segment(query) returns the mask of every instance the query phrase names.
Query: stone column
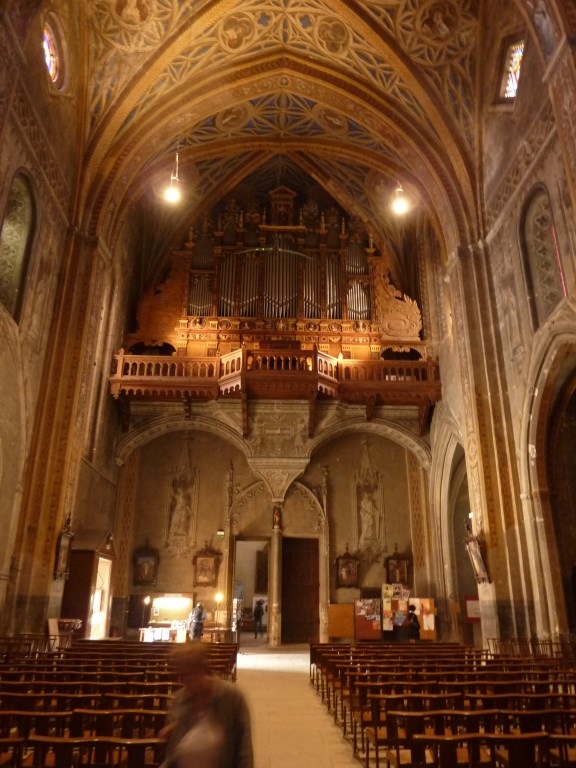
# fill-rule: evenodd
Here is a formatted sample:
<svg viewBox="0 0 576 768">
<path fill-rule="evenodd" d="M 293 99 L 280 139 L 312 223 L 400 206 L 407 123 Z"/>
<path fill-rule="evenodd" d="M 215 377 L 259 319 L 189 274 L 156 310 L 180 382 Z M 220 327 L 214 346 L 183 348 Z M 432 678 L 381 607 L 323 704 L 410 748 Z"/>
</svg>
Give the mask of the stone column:
<svg viewBox="0 0 576 768">
<path fill-rule="evenodd" d="M 495 313 L 494 293 L 489 268 L 489 252 L 483 245 L 459 248 L 449 273 L 454 315 L 454 330 L 461 386 L 461 416 L 471 509 L 473 514 L 472 532 L 480 541 L 487 559 L 489 583 L 479 584 L 479 592 L 483 642 L 501 636 L 522 636 L 529 632 L 524 577 L 521 571 L 520 543 L 515 533 L 520 520 L 518 471 L 515 457 L 511 417 L 507 399 L 501 395 L 505 390 L 504 371 Z"/>
<path fill-rule="evenodd" d="M 18 553 L 14 572 L 18 574 L 7 600 L 11 614 L 9 632 L 40 632 L 46 625 L 47 612 L 58 615 L 63 592 L 63 581 L 54 579 L 54 562 L 57 538 L 66 520 L 70 519 L 73 530 L 76 523 L 75 514 L 76 496 L 84 447 L 85 424 L 91 412 L 89 399 L 95 375 L 94 361 L 99 313 L 92 311 L 93 306 L 101 306 L 101 293 L 103 282 L 96 279 L 104 260 L 98 241 L 75 229 L 70 235 L 65 249 L 62 283 L 64 287 L 54 312 L 55 321 L 51 349 L 63 351 L 54 356 L 56 363 L 48 369 L 42 382 L 37 410 L 40 416 L 24 482 L 25 491 L 19 530 L 14 552 Z"/>
<path fill-rule="evenodd" d="M 277 647 L 281 642 L 281 584 L 282 562 L 282 503 L 276 502 L 273 509 L 273 525 L 272 532 L 269 576 L 270 580 L 269 587 L 269 617 L 268 638 L 270 646 Z"/>
</svg>

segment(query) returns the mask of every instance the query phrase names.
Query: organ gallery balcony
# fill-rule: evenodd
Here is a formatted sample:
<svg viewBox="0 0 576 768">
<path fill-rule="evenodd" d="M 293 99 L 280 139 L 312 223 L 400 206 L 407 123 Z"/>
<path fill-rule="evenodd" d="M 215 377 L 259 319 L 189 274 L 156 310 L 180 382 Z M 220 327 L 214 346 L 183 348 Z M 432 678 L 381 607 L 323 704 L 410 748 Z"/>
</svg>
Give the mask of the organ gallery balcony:
<svg viewBox="0 0 576 768">
<path fill-rule="evenodd" d="M 219 357 L 174 357 L 125 354 L 123 350 L 114 355 L 109 383 L 111 395 L 122 403 L 124 413 L 129 415 L 130 401 L 142 401 L 159 404 L 177 401 L 187 403 L 225 398 L 239 398 L 243 403 L 255 399 L 305 399 L 312 403 L 319 399 L 329 399 L 366 406 L 366 419 L 372 418 L 374 407 L 379 405 L 414 406 L 419 410 L 420 432 L 425 431 L 432 406 L 441 399 L 441 384 L 438 362 L 432 360 L 388 361 L 339 359 L 317 349 L 294 349 L 287 345 L 282 348 L 250 348 L 245 346 Z"/>
</svg>

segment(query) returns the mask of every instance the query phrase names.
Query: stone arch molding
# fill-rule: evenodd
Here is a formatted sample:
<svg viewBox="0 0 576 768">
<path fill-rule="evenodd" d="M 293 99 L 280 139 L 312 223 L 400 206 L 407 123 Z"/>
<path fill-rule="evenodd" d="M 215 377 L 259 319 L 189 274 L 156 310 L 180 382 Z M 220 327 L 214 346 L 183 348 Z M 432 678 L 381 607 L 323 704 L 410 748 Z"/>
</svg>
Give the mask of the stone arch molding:
<svg viewBox="0 0 576 768">
<path fill-rule="evenodd" d="M 338 437 L 348 434 L 359 433 L 376 435 L 380 437 L 386 437 L 400 445 L 416 457 L 422 469 L 427 472 L 430 470 L 432 456 L 430 446 L 423 440 L 417 437 L 409 428 L 381 419 L 374 419 L 369 422 L 359 418 L 355 419 L 351 418 L 347 420 L 343 418 L 338 424 L 331 425 L 321 432 L 310 443 L 310 455 L 322 445 Z"/>
<path fill-rule="evenodd" d="M 116 464 L 122 467 L 132 452 L 155 439 L 170 432 L 200 430 L 218 436 L 235 446 L 248 458 L 250 458 L 250 446 L 234 428 L 218 420 L 207 417 L 195 417 L 191 420 L 181 417 L 161 417 L 134 429 L 119 443 L 116 455 Z"/>
<path fill-rule="evenodd" d="M 325 428 L 300 451 L 298 456 L 276 457 L 254 455 L 254 446 L 233 427 L 216 418 L 195 416 L 190 420 L 183 417 L 164 416 L 135 428 L 119 442 L 116 454 L 116 464 L 122 467 L 131 453 L 154 439 L 169 432 L 195 430 L 206 431 L 220 437 L 238 448 L 246 457 L 250 465 L 265 481 L 274 499 L 282 500 L 286 491 L 294 479 L 304 471 L 313 453 L 323 444 L 344 435 L 355 433 L 372 434 L 381 437 L 386 437 L 400 445 L 415 456 L 424 471 L 428 472 L 431 465 L 431 447 L 411 432 L 407 427 L 383 420 L 375 419 L 369 422 L 359 418 L 343 418 L 337 423 Z"/>
<path fill-rule="evenodd" d="M 297 493 L 302 499 L 302 508 L 307 509 L 310 513 L 311 524 L 309 533 L 323 534 L 327 532 L 328 523 L 326 510 L 321 502 L 310 488 L 295 479 L 286 487 L 284 497 L 280 500 L 284 502 L 289 492 Z M 230 508 L 230 526 L 234 535 L 242 534 L 242 513 L 253 501 L 256 496 L 266 490 L 271 491 L 264 478 L 255 482 L 240 491 L 234 500 Z M 321 551 L 327 556 L 327 550 L 324 546 Z"/>
<path fill-rule="evenodd" d="M 437 578 L 438 590 L 438 597 L 449 603 L 454 598 L 457 584 L 455 557 L 449 555 L 453 550 L 452 518 L 453 508 L 451 501 L 452 477 L 456 455 L 459 448 L 464 452 L 462 439 L 452 414 L 441 403 L 436 412 L 433 433 L 434 457 L 430 471 L 430 487 L 432 491 L 430 499 L 431 531 L 434 538 L 431 550 L 434 554 L 433 569 Z M 457 639 L 458 634 L 457 627 L 453 626 L 451 630 Z M 446 612 L 447 616 L 452 614 Z"/>
<path fill-rule="evenodd" d="M 542 456 L 546 428 L 554 398 L 557 393 L 558 379 L 561 375 L 564 381 L 568 375 L 576 376 L 576 336 L 574 330 L 576 319 L 573 311 L 566 312 L 560 310 L 552 334 L 544 334 L 538 339 L 528 373 L 519 434 L 520 475 L 522 494 L 530 496 L 535 489 L 539 489 L 544 479 L 540 472 L 538 459 Z"/>
<path fill-rule="evenodd" d="M 555 538 L 552 534 L 552 510 L 546 472 L 546 443 L 551 414 L 562 384 L 576 377 L 576 335 L 573 331 L 575 318 L 571 315 L 559 321 L 551 338 L 548 334 L 539 339 L 529 372 L 519 435 L 519 472 L 523 512 L 521 533 L 529 555 L 527 559 L 532 590 L 535 597 L 535 634 L 544 637 L 554 635 L 561 631 L 565 618 L 560 560 Z"/>
</svg>

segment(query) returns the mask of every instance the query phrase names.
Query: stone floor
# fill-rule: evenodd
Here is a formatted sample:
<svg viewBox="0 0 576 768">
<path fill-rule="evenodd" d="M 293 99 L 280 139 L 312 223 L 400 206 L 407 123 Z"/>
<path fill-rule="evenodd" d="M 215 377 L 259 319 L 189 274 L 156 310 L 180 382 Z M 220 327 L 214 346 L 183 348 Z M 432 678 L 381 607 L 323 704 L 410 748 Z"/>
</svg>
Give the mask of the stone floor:
<svg viewBox="0 0 576 768">
<path fill-rule="evenodd" d="M 263 639 L 255 640 L 244 633 L 241 640 L 238 662 L 237 684 L 242 688 L 248 700 L 251 711 L 256 768 L 357 768 L 361 764 L 353 758 L 351 743 L 345 739 L 310 682 L 309 673 L 309 650 L 307 645 L 289 645 L 271 649 Z"/>
</svg>

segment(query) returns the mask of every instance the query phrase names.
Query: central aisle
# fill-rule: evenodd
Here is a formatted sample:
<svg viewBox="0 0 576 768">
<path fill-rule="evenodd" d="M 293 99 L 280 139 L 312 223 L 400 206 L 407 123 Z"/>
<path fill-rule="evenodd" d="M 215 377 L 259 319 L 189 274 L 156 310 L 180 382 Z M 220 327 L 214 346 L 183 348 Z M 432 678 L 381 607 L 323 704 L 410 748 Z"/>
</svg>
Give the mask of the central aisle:
<svg viewBox="0 0 576 768">
<path fill-rule="evenodd" d="M 255 768 L 358 768 L 359 762 L 352 757 L 352 745 L 345 740 L 339 727 L 335 725 L 309 680 L 309 646 L 292 645 L 279 648 L 269 648 L 263 640 L 242 643 L 238 657 L 237 683 L 246 695 L 251 710 L 255 759 Z"/>
</svg>

